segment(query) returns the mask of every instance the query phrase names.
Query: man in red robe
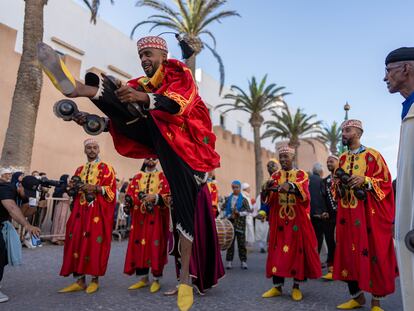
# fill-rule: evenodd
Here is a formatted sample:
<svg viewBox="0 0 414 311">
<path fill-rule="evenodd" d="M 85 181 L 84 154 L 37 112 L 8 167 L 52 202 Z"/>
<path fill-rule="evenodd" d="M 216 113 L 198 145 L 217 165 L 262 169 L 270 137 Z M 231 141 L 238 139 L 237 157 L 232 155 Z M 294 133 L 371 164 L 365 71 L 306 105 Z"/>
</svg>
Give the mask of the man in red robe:
<svg viewBox="0 0 414 311">
<path fill-rule="evenodd" d="M 299 288 L 299 284 L 309 278 L 315 279 L 321 276 L 321 265 L 318 252 L 316 237 L 309 217 L 310 209 L 310 196 L 308 186 L 308 177 L 306 172 L 293 168 L 293 161 L 295 154 L 295 150 L 287 146 L 281 146 L 278 150 L 281 169 L 273 174 L 270 181 L 266 183 L 262 200 L 267 203 L 268 211 L 262 209 L 259 213 L 259 217 L 268 217 L 270 231 L 266 269 L 266 276 L 273 279 L 274 286 L 263 294 L 262 298 L 270 298 L 282 295 L 282 287 L 286 277 L 294 279 L 293 288 L 291 296 L 294 301 L 302 301 L 303 295 Z"/>
<path fill-rule="evenodd" d="M 98 142 L 93 139 L 87 139 L 84 143 L 85 153 L 87 157 L 87 163 L 79 167 L 73 176 L 78 176 L 83 184 L 74 199 L 72 212 L 67 222 L 64 249 L 64 257 L 60 275 L 67 277 L 71 274 L 78 279 L 76 282 L 66 287 L 59 291 L 61 293 L 74 292 L 84 290 L 89 294 L 96 292 L 99 288 L 98 277 L 105 275 L 111 245 L 113 218 L 116 201 L 115 197 L 116 191 L 116 180 L 113 168 L 99 158 L 99 147 Z M 86 275 L 92 275 L 91 283 L 86 287 Z M 73 186 L 73 180 L 70 185 Z"/>
<path fill-rule="evenodd" d="M 162 276 L 164 267 L 167 262 L 167 248 L 170 216 L 169 215 L 169 200 L 170 192 L 167 180 L 163 172 L 157 170 L 156 166 L 158 162 L 158 159 L 148 158 L 144 162 L 141 172 L 137 173 L 129 184 L 126 195 L 129 196 L 126 202 L 126 210 L 131 216 L 132 222 L 124 268 L 124 272 L 129 275 L 135 274 L 141 278 L 138 282 L 129 287 L 130 291 L 148 286 L 149 282 L 148 276 L 150 268 L 153 276 L 153 281 L 150 288 L 151 293 L 159 292 L 160 286 L 159 280 Z"/>
<path fill-rule="evenodd" d="M 339 161 L 339 167 L 336 171 L 334 186 L 334 197 L 338 200 L 336 233 L 337 241 L 334 259 L 333 278 L 347 282 L 352 299 L 338 306 L 337 308 L 347 310 L 361 307 L 365 303 L 364 290 L 372 294 L 371 311 L 381 311 L 380 300 L 395 291 L 395 278 L 398 273 L 393 241 L 393 226 L 395 207 L 391 175 L 383 158 L 378 151 L 364 146 L 359 142 L 363 132 L 362 122 L 358 120 L 347 120 L 342 125 L 342 144 L 348 147 L 348 151 L 341 155 Z"/>
<path fill-rule="evenodd" d="M 214 219 L 218 216 L 219 212 L 219 194 L 218 187 L 217 183 L 215 179 L 214 172 L 209 172 L 208 178 L 207 181 L 208 188 L 211 196 L 212 206 L 212 214 Z"/>
<path fill-rule="evenodd" d="M 219 167 L 220 157 L 215 151 L 215 137 L 207 108 L 200 97 L 190 69 L 184 64 L 177 60 L 167 58 L 168 51 L 166 41 L 159 37 L 149 36 L 141 39 L 137 42 L 139 58 L 146 76 L 134 79 L 123 85 L 104 75 L 102 80 L 91 72 L 85 76 L 85 84 L 75 80 L 57 54 L 52 48 L 43 43 L 38 44 L 38 58 L 41 65 L 55 87 L 68 97 L 88 97 L 108 118 L 107 127 L 112 136 L 116 150 L 122 155 L 134 158 L 157 157 L 169 182 L 174 206 L 173 210 L 176 227 L 180 234 L 180 250 L 182 262 L 177 302 L 179 310 L 189 310 L 193 303 L 192 277 L 196 278 L 200 288 L 206 289 L 214 286 L 224 273 L 214 220 L 211 215 L 211 199 L 206 182 L 208 172 Z M 80 124 L 86 124 L 86 114 L 79 114 L 74 120 Z"/>
</svg>

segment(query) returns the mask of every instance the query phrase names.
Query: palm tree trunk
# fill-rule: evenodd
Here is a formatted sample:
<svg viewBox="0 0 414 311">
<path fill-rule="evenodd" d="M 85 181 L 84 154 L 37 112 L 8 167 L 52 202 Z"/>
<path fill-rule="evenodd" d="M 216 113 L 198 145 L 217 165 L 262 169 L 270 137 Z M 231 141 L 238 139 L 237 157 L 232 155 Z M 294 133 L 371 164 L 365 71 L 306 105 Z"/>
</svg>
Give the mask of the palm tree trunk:
<svg viewBox="0 0 414 311">
<path fill-rule="evenodd" d="M 294 168 L 298 169 L 299 168 L 298 165 L 298 158 L 299 154 L 298 153 L 299 147 L 297 144 L 295 147 L 295 155 L 293 163 Z"/>
<path fill-rule="evenodd" d="M 256 192 L 255 196 L 256 198 L 258 194 L 259 196 L 260 191 L 263 181 L 262 157 L 261 152 L 261 146 L 260 129 L 260 125 L 255 125 L 253 126 L 252 124 L 254 136 L 254 140 L 255 162 L 255 166 L 256 188 L 255 186 Z"/>
<path fill-rule="evenodd" d="M 191 71 L 194 78 L 195 80 L 196 63 L 196 54 L 194 53 L 190 58 L 185 60 L 186 65 L 190 68 Z"/>
<path fill-rule="evenodd" d="M 37 62 L 37 44 L 43 40 L 43 10 L 48 0 L 25 0 L 25 10 L 23 40 L 23 50 L 17 75 L 17 80 L 13 96 L 9 121 L 0 161 L 0 166 L 11 166 L 18 167 L 27 171 L 30 167 L 38 108 L 42 83 L 42 72 Z"/>
<path fill-rule="evenodd" d="M 330 148 L 331 154 L 336 155 L 337 153 L 337 148 L 335 144 L 333 143 L 332 142 Z"/>
</svg>

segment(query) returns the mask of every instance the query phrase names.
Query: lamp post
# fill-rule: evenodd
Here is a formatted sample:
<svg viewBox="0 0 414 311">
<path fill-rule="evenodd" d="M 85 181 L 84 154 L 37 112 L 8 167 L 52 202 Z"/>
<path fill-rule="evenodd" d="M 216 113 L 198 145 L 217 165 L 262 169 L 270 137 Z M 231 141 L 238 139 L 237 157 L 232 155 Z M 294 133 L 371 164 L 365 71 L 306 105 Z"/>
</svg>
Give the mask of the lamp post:
<svg viewBox="0 0 414 311">
<path fill-rule="evenodd" d="M 351 107 L 348 103 L 347 101 L 343 108 L 345 112 L 345 114 L 344 121 L 348 120 L 348 112 L 351 108 Z M 346 149 L 344 145 L 343 145 L 341 140 L 340 147 L 340 149 L 339 147 L 341 153 L 343 153 Z"/>
<path fill-rule="evenodd" d="M 344 104 L 345 117 L 344 119 L 345 121 L 348 120 L 348 111 L 349 111 L 351 107 L 348 103 L 347 101 L 345 105 Z"/>
</svg>

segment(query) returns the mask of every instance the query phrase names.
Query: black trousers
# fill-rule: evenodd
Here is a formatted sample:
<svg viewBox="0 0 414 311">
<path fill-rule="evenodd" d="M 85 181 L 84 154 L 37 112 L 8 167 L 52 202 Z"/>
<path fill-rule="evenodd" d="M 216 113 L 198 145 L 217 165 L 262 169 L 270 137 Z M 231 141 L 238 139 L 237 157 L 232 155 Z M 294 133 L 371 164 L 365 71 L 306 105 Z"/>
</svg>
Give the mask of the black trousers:
<svg viewBox="0 0 414 311">
<path fill-rule="evenodd" d="M 274 285 L 278 285 L 282 286 L 284 284 L 285 278 L 283 277 L 278 276 L 274 276 L 272 277 L 273 283 Z M 301 280 L 294 278 L 294 284 L 297 284 L 302 282 L 302 283 L 306 281 L 306 278 L 305 280 Z"/>
<path fill-rule="evenodd" d="M 150 269 L 148 268 L 137 268 L 136 271 L 136 275 L 139 276 L 148 275 Z M 158 278 L 162 276 L 162 271 L 155 271 L 153 270 L 151 271 L 154 277 Z"/>
<path fill-rule="evenodd" d="M 117 98 L 112 87 L 108 81 L 104 79 L 104 90 L 102 95 L 99 100 L 91 100 L 104 114 L 110 118 L 112 124 L 120 133 L 133 140 L 155 151 L 159 159 L 162 168 L 170 186 L 174 208 L 177 229 L 187 238 L 192 241 L 194 234 L 194 214 L 197 195 L 200 188 L 194 176 L 195 174 L 199 175 L 204 173 L 195 171 L 177 155 L 162 135 L 152 116 L 148 113 L 145 118 L 142 118 L 135 122 L 128 123 L 135 118 L 129 114 L 124 105 Z"/>
<path fill-rule="evenodd" d="M 333 265 L 335 249 L 336 245 L 335 238 L 335 230 L 336 224 L 335 220 L 323 220 L 318 218 L 312 217 L 311 221 L 313 226 L 318 243 L 318 251 L 320 254 L 322 246 L 324 237 L 328 248 L 328 252 L 327 261 L 328 267 Z"/>
<path fill-rule="evenodd" d="M 346 284 L 347 282 L 349 292 L 352 297 L 356 296 L 357 294 L 361 292 L 357 281 L 346 281 Z"/>
<path fill-rule="evenodd" d="M 247 254 L 246 243 L 245 230 L 241 231 L 237 230 L 235 230 L 235 236 L 233 240 L 231 245 L 227 251 L 226 256 L 226 261 L 233 261 L 234 257 L 234 253 L 235 243 L 237 239 L 237 241 L 239 258 L 241 262 L 246 262 L 247 260 Z"/>
<path fill-rule="evenodd" d="M 3 238 L 2 231 L 2 227 L 0 224 L 0 283 L 3 277 L 4 269 L 4 268 L 7 264 L 7 252 L 5 242 Z"/>
<path fill-rule="evenodd" d="M 360 293 L 362 293 L 361 289 L 360 289 L 357 281 L 346 281 L 351 297 L 356 298 L 358 297 Z M 379 300 L 380 300 L 386 296 L 384 296 L 375 295 L 375 293 L 374 293 L 372 293 L 373 298 Z"/>
</svg>

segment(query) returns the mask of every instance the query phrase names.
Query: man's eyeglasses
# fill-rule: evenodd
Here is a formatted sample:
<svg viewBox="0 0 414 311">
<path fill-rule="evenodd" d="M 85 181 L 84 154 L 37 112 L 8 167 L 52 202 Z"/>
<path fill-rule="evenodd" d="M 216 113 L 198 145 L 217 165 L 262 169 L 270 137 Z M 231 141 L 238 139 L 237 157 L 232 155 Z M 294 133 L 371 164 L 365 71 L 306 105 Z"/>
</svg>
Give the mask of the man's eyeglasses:
<svg viewBox="0 0 414 311">
<path fill-rule="evenodd" d="M 388 67 L 385 68 L 385 73 L 387 74 L 391 72 L 393 70 L 401 67 L 405 65 L 406 64 L 401 64 L 397 65 Z"/>
</svg>

